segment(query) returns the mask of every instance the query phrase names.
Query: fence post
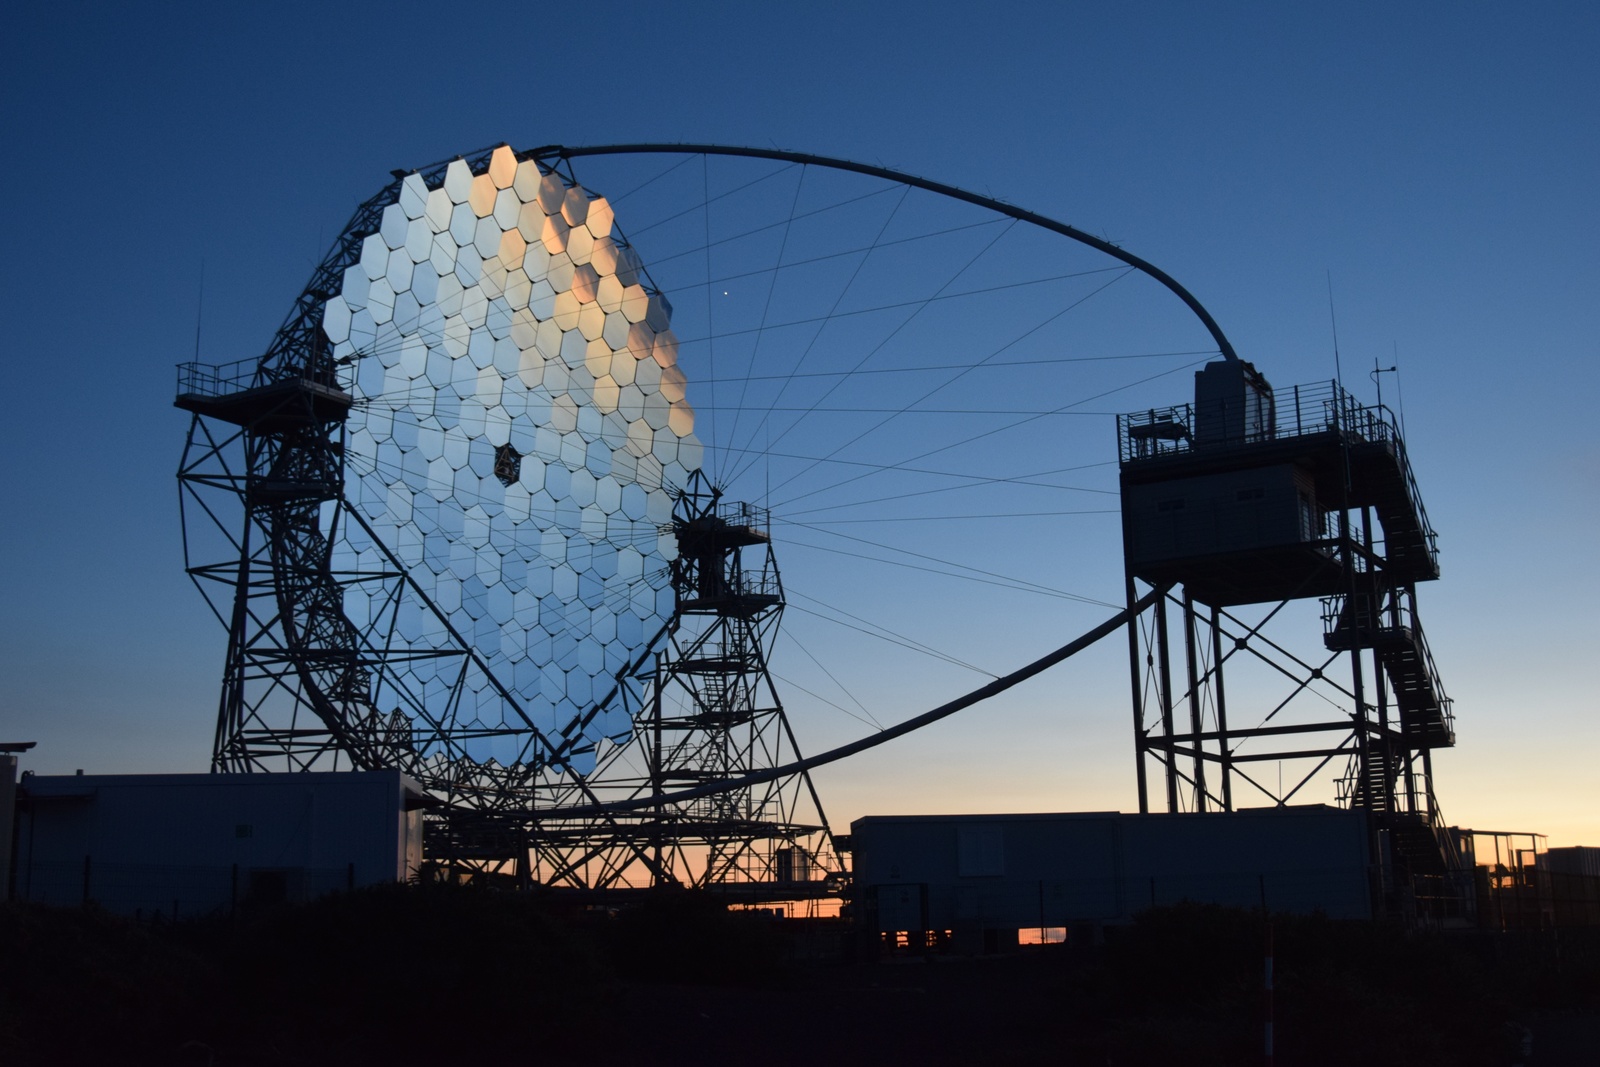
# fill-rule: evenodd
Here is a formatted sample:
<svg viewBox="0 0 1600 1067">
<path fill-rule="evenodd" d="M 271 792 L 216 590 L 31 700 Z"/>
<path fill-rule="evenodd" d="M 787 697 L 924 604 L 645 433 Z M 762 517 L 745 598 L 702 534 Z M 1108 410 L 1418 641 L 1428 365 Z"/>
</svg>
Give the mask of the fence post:
<svg viewBox="0 0 1600 1067">
<path fill-rule="evenodd" d="M 1274 1067 L 1274 1005 L 1273 1001 L 1274 979 L 1274 959 L 1272 923 L 1268 920 L 1265 925 L 1264 996 L 1264 1062 L 1267 1067 Z"/>
</svg>

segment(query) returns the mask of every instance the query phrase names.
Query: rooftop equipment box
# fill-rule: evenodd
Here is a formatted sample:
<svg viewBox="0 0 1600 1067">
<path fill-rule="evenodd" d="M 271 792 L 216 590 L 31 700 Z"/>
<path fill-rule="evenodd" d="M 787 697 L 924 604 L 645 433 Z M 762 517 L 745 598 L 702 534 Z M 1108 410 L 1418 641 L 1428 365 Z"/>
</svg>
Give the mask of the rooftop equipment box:
<svg viewBox="0 0 1600 1067">
<path fill-rule="evenodd" d="M 1324 521 L 1310 474 L 1294 465 L 1285 463 L 1126 486 L 1123 494 L 1129 566 L 1140 574 L 1152 563 L 1303 544 L 1324 537 Z"/>
<path fill-rule="evenodd" d="M 28 776 L 20 787 L 13 891 L 16 898 L 60 905 L 93 902 L 113 912 L 189 916 L 227 910 L 242 903 L 302 900 L 335 890 L 407 880 L 421 865 L 422 809 L 428 800 L 418 784 L 397 771 L 269 773 L 265 774 L 211 774 Z"/>
</svg>

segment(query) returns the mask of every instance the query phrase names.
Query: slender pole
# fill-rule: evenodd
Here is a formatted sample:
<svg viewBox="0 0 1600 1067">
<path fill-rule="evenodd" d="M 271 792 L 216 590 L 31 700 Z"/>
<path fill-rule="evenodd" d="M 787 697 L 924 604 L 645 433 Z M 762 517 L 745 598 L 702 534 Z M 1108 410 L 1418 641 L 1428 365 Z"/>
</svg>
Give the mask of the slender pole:
<svg viewBox="0 0 1600 1067">
<path fill-rule="evenodd" d="M 1140 814 L 1148 814 L 1149 809 L 1146 764 L 1147 737 L 1144 724 L 1143 689 L 1143 668 L 1139 635 L 1139 615 L 1131 611 L 1135 601 L 1134 577 L 1129 573 L 1126 578 L 1126 596 L 1130 613 L 1127 621 L 1135 746 L 1137 788 Z"/>
<path fill-rule="evenodd" d="M 1268 1067 L 1274 1067 L 1275 1057 L 1274 994 L 1274 963 L 1273 926 L 1269 918 L 1265 921 L 1264 991 L 1263 1002 L 1264 1024 L 1264 1064 Z"/>
<path fill-rule="evenodd" d="M 1378 769 L 1381 775 L 1381 795 L 1372 803 L 1373 810 L 1388 814 L 1395 812 L 1388 724 L 1387 695 L 1380 651 L 1378 647 L 1382 605 L 1377 577 L 1369 577 L 1370 587 L 1365 593 L 1370 598 L 1364 620 L 1365 637 L 1371 644 L 1371 664 L 1376 700 L 1378 741 L 1369 754 L 1378 761 Z M 1371 507 L 1362 507 L 1362 526 L 1363 546 L 1370 557 L 1374 550 L 1374 517 Z M 1373 777 L 1369 770 L 1367 776 L 1369 783 Z"/>
<path fill-rule="evenodd" d="M 1224 655 L 1221 626 L 1221 612 L 1219 607 L 1212 605 L 1210 619 L 1213 646 L 1214 678 L 1213 690 L 1215 695 L 1220 764 L 1223 810 L 1232 812 L 1233 808 L 1231 785 L 1232 762 L 1227 722 L 1223 662 Z"/>
<path fill-rule="evenodd" d="M 653 880 L 659 885 L 662 880 L 662 835 L 664 814 L 663 793 L 663 761 L 662 682 L 663 676 L 662 655 L 657 653 L 656 680 L 652 700 L 651 727 L 652 731 L 651 790 L 654 801 L 654 816 L 651 834 L 652 838 L 654 867 Z"/>
<path fill-rule="evenodd" d="M 1357 740 L 1359 773 L 1357 784 L 1363 807 L 1370 812 L 1377 810 L 1370 788 L 1372 752 L 1367 705 L 1365 701 L 1361 649 L 1361 642 L 1367 627 L 1362 621 L 1354 568 L 1353 534 L 1348 507 L 1340 511 L 1340 536 L 1346 571 L 1346 602 L 1352 606 L 1356 629 L 1350 652 L 1352 675 L 1352 691 L 1355 705 L 1354 726 Z"/>
<path fill-rule="evenodd" d="M 13 851 L 15 846 L 16 810 L 16 784 L 18 765 L 18 756 L 11 754 L 0 754 L 0 903 L 13 897 L 14 878 Z"/>
<path fill-rule="evenodd" d="M 1156 614 L 1156 636 L 1163 738 L 1165 749 L 1165 759 L 1167 809 L 1170 813 L 1180 811 L 1177 788 L 1178 776 L 1173 749 L 1172 687 L 1169 652 L 1166 601 L 1164 594 L 1155 606 Z"/>
<path fill-rule="evenodd" d="M 1430 820 L 1434 814 L 1434 806 L 1433 773 L 1431 763 L 1431 748 L 1426 748 L 1422 750 L 1425 785 L 1425 813 Z"/>
<path fill-rule="evenodd" d="M 247 672 L 248 624 L 251 593 L 252 535 L 255 524 L 254 509 L 247 492 L 242 490 L 240 494 L 245 513 L 239 548 L 239 561 L 235 582 L 235 598 L 230 626 L 227 667 L 214 743 L 211 770 L 215 772 L 243 770 L 246 766 L 242 733 L 246 716 L 245 680 Z M 254 444 L 247 433 L 245 466 L 247 478 L 252 471 Z M 199 425 L 200 417 L 195 415 L 195 424 Z"/>
<path fill-rule="evenodd" d="M 1207 811 L 1207 795 L 1205 771 L 1205 758 L 1201 736 L 1203 729 L 1203 712 L 1200 699 L 1200 683 L 1198 674 L 1194 604 L 1192 596 L 1186 585 L 1183 600 L 1183 614 L 1188 693 L 1190 707 L 1191 741 L 1194 747 L 1193 770 L 1195 789 L 1194 811 L 1201 812 Z"/>
</svg>

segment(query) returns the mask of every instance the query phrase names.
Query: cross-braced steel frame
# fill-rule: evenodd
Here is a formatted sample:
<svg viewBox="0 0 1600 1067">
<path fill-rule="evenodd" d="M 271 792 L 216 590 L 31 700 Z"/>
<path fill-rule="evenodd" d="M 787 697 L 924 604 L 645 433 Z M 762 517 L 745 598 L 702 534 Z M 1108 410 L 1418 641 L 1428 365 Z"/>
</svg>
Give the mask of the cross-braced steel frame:
<svg viewBox="0 0 1600 1067">
<path fill-rule="evenodd" d="M 611 750 L 597 767 L 591 782 L 608 803 L 653 802 L 613 816 L 607 825 L 564 825 L 558 817 L 546 819 L 536 830 L 536 879 L 547 884 L 600 889 L 643 884 L 696 886 L 751 900 L 817 896 L 837 889 L 844 874 L 819 797 L 806 771 L 680 801 L 667 799 L 675 791 L 745 777 L 800 760 L 800 752 L 769 666 L 784 606 L 783 589 L 764 508 L 722 501 L 721 492 L 697 472 L 679 498 L 672 525 L 680 553 L 671 570 L 676 612 L 648 674 L 645 704 L 634 714 L 635 730 L 630 743 Z"/>
<path fill-rule="evenodd" d="M 1331 766 L 1343 772 L 1336 780 L 1336 800 L 1371 811 L 1433 814 L 1434 799 L 1428 787 L 1432 745 L 1418 746 L 1402 732 L 1390 684 L 1375 649 L 1305 649 L 1281 617 L 1289 614 L 1293 600 L 1245 607 L 1201 603 L 1182 586 L 1169 590 L 1129 628 L 1141 811 L 1155 806 L 1170 811 L 1229 811 L 1237 808 L 1307 801 L 1304 791 Z M 1248 671 L 1266 676 L 1277 692 L 1258 686 L 1248 702 L 1235 699 L 1231 721 L 1227 677 Z M 1288 764 L 1289 778 L 1278 780 L 1277 764 Z M 1134 580 L 1135 597 L 1150 586 Z"/>
<path fill-rule="evenodd" d="M 1208 555 L 1140 567 L 1130 556 L 1125 581 L 1129 605 L 1158 588 L 1160 597 L 1130 620 L 1127 632 L 1140 811 L 1202 812 L 1320 800 L 1307 788 L 1332 777 L 1336 803 L 1366 812 L 1371 830 L 1375 894 L 1386 909 L 1414 915 L 1420 906 L 1438 915 L 1466 897 L 1453 836 L 1445 831 L 1433 787 L 1432 751 L 1454 744 L 1453 713 L 1416 614 L 1416 585 L 1438 576 L 1436 546 L 1395 421 L 1385 410 L 1362 407 L 1336 386 L 1279 394 L 1279 403 L 1293 411 L 1315 394 L 1315 419 L 1302 414 L 1248 440 L 1224 441 L 1209 460 L 1191 441 L 1194 413 L 1186 406 L 1122 417 L 1124 484 L 1171 484 L 1174 508 L 1185 507 L 1176 494 L 1199 478 L 1227 476 L 1272 462 L 1294 464 L 1314 483 L 1319 464 L 1334 488 L 1306 509 L 1300 537 L 1293 546 Z M 1310 606 L 1320 607 L 1321 647 L 1306 642 Z M 1217 504 L 1217 526 L 1230 521 Z"/>
</svg>

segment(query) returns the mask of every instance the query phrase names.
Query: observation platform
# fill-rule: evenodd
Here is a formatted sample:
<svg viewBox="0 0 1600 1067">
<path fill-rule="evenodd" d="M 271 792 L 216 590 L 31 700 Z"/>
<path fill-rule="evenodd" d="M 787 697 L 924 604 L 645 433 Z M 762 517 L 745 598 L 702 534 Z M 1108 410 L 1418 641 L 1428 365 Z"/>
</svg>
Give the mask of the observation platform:
<svg viewBox="0 0 1600 1067">
<path fill-rule="evenodd" d="M 234 424 L 258 434 L 282 433 L 302 427 L 346 420 L 354 399 L 332 382 L 301 374 L 290 374 L 271 381 L 258 381 L 259 359 L 247 359 L 219 366 L 193 362 L 180 365 L 175 407 L 203 416 Z"/>
<path fill-rule="evenodd" d="M 673 528 L 678 540 L 680 554 L 698 557 L 724 554 L 732 550 L 770 543 L 768 511 L 763 508 L 742 502 L 719 505 L 698 516 L 677 522 Z"/>
<path fill-rule="evenodd" d="M 681 598 L 678 603 L 679 611 L 690 614 L 709 614 L 747 619 L 752 618 L 782 604 L 782 597 L 773 587 L 758 583 L 747 574 L 740 583 L 699 590 L 695 595 Z M 710 669 L 696 669 L 692 671 L 686 669 L 683 673 L 708 673 Z"/>
<path fill-rule="evenodd" d="M 680 561 L 693 569 L 689 580 L 679 588 L 678 611 L 695 614 L 711 614 L 749 619 L 783 604 L 782 592 L 775 569 L 745 570 L 738 564 L 743 549 L 770 545 L 768 510 L 745 502 L 720 504 L 695 517 L 675 522 L 672 528 L 678 543 Z"/>
<path fill-rule="evenodd" d="M 760 714 L 768 714 L 771 709 L 740 708 L 731 710 L 703 710 L 691 715 L 671 718 L 661 718 L 659 726 L 664 731 L 691 732 L 725 729 L 744 725 L 752 721 Z M 720 772 L 711 778 L 698 780 L 718 780 Z"/>
<path fill-rule="evenodd" d="M 1118 416 L 1119 454 L 1126 550 L 1131 573 L 1150 582 L 1181 582 L 1204 602 L 1222 605 L 1329 596 L 1347 589 L 1346 568 L 1357 558 L 1381 570 L 1390 584 L 1403 585 L 1439 577 L 1436 543 L 1395 421 L 1386 409 L 1363 406 L 1332 382 L 1268 392 L 1260 379 L 1258 393 L 1241 384 L 1237 392 L 1219 401 L 1214 383 L 1200 382 L 1196 403 Z M 1339 540 L 1339 514 L 1370 507 L 1383 531 L 1371 550 Z"/>
</svg>

